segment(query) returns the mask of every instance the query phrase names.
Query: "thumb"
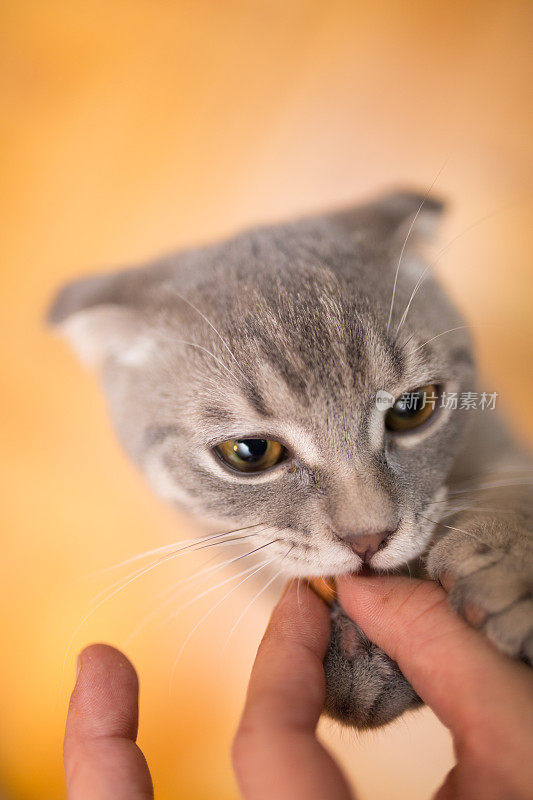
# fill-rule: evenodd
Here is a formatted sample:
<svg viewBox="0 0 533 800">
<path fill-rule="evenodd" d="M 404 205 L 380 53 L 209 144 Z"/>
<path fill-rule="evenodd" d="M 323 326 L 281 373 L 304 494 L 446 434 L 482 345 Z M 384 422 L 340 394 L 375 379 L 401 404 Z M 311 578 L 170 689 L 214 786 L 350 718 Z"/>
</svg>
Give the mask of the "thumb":
<svg viewBox="0 0 533 800">
<path fill-rule="evenodd" d="M 344 610 L 362 629 L 368 637 L 393 658 L 419 695 L 435 712 L 442 722 L 456 733 L 477 730 L 500 711 L 508 718 L 509 704 L 515 702 L 519 716 L 525 687 L 531 692 L 531 676 L 528 668 L 503 656 L 478 632 L 471 628 L 449 608 L 444 590 L 437 583 L 390 576 L 355 577 L 339 578 L 337 584 L 339 599 Z"/>
</svg>

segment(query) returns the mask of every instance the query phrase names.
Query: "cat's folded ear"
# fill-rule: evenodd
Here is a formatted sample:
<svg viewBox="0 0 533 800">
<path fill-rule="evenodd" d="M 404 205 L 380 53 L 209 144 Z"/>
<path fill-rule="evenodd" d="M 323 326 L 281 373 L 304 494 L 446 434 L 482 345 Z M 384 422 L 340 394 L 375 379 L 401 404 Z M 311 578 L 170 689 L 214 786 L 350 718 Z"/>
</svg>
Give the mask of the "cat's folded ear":
<svg viewBox="0 0 533 800">
<path fill-rule="evenodd" d="M 65 285 L 58 293 L 49 308 L 46 321 L 67 339 L 82 361 L 89 366 L 100 367 L 110 355 L 133 364 L 146 356 L 150 348 L 151 342 L 145 321 L 136 305 L 132 287 L 137 282 L 131 279 L 129 270 L 103 275 L 98 275 L 79 279 Z"/>
<path fill-rule="evenodd" d="M 405 239 L 409 233 L 409 239 L 413 242 L 430 239 L 435 233 L 445 208 L 445 202 L 427 194 L 404 190 L 386 193 L 364 204 L 333 214 L 334 220 L 345 227 L 391 241 Z"/>
</svg>

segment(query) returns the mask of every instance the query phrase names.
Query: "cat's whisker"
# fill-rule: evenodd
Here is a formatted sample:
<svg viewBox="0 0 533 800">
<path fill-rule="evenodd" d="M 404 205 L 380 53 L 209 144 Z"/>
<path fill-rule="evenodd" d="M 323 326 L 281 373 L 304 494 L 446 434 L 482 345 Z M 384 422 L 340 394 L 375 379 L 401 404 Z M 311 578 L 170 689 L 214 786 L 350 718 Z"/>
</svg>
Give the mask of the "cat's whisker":
<svg viewBox="0 0 533 800">
<path fill-rule="evenodd" d="M 531 482 L 525 479 L 533 478 L 532 472 L 526 471 L 522 473 L 518 472 L 516 473 L 510 472 L 508 477 L 501 474 L 479 476 L 479 478 L 473 478 L 456 483 L 448 488 L 448 496 L 453 496 L 455 493 L 465 491 L 474 491 L 479 487 L 483 486 L 504 485 L 511 485 Z"/>
<path fill-rule="evenodd" d="M 211 542 L 196 548 L 194 551 L 188 550 L 168 554 L 140 570 L 139 570 L 125 582 L 113 589 L 113 590 L 99 601 L 86 615 L 75 630 L 68 644 L 63 663 L 61 678 L 60 693 L 62 690 L 67 659 L 74 640 L 76 636 L 82 627 L 104 603 L 108 601 L 124 589 L 131 583 L 150 571 L 160 564 L 171 560 L 185 554 L 209 547 L 223 545 L 239 540 L 253 536 L 260 532 L 258 532 L 224 542 Z"/>
<path fill-rule="evenodd" d="M 232 636 L 247 612 L 255 602 L 268 588 L 279 576 L 283 571 L 282 567 L 253 597 L 240 614 L 232 627 L 221 651 L 221 657 L 225 652 Z M 290 548 L 292 550 L 294 546 Z"/>
<path fill-rule="evenodd" d="M 220 545 L 242 540 L 257 535 L 265 530 L 265 528 L 243 536 L 237 536 L 227 540 L 225 537 L 242 530 L 247 530 L 255 526 L 247 526 L 249 527 L 234 530 L 210 536 L 202 537 L 196 540 L 191 544 L 175 548 L 151 562 L 148 566 L 149 569 L 160 564 L 162 564 L 182 554 L 190 554 L 206 548 L 209 544 L 216 545 Z M 135 576 L 145 574 L 146 566 L 142 566 L 116 581 L 105 589 L 96 594 L 89 602 L 90 606 L 106 593 L 115 587 Z"/>
<path fill-rule="evenodd" d="M 151 571 L 158 566 L 165 564 L 179 557 L 192 554 L 204 549 L 215 547 L 224 547 L 250 538 L 258 534 L 260 531 L 257 533 L 236 537 L 223 541 L 210 542 L 206 544 L 190 549 L 174 551 L 165 555 L 145 566 L 141 567 L 124 577 L 115 582 L 97 594 L 89 601 L 89 605 L 93 605 L 98 599 L 105 595 L 116 587 L 119 587 L 117 591 Z M 108 597 L 115 593 L 113 591 Z"/>
<path fill-rule="evenodd" d="M 417 347 L 413 350 L 413 353 L 417 352 L 431 342 L 451 332 L 479 327 L 478 325 L 462 325 L 451 328 L 436 335 L 427 340 L 422 344 Z"/>
<path fill-rule="evenodd" d="M 516 488 L 533 486 L 533 481 L 508 481 L 504 482 L 472 485 L 472 487 L 462 488 L 450 491 L 449 496 L 452 497 L 461 494 L 472 494 L 478 491 L 482 491 L 494 489 L 511 488 Z"/>
<path fill-rule="evenodd" d="M 215 534 L 204 535 L 176 542 L 137 554 L 117 563 L 107 566 L 102 569 L 86 575 L 85 578 L 92 578 L 120 568 L 136 561 L 161 553 L 168 552 L 177 547 L 184 548 L 191 545 L 219 537 L 228 535 L 259 526 L 264 523 L 255 523 L 255 524 Z"/>
<path fill-rule="evenodd" d="M 231 575 L 223 580 L 223 581 L 207 589 L 191 598 L 185 603 L 180 606 L 164 619 L 159 628 L 164 625 L 176 616 L 182 611 L 203 597 L 222 586 L 254 568 L 255 565 L 253 565 L 237 575 Z M 277 540 L 273 540 L 249 552 L 236 558 L 236 561 L 249 556 L 273 544 Z M 274 561 L 277 556 L 270 560 Z"/>
<path fill-rule="evenodd" d="M 190 632 L 184 641 L 175 659 L 170 678 L 169 687 L 169 695 L 171 691 L 174 675 L 180 658 L 188 642 L 192 637 L 198 628 L 222 603 L 246 581 L 248 580 L 275 560 L 276 556 L 274 558 L 261 565 L 254 571 L 247 575 L 235 586 L 230 589 L 215 605 L 211 607 L 207 613 L 203 615 Z"/>
<path fill-rule="evenodd" d="M 412 303 L 429 270 L 438 262 L 434 262 L 432 265 L 428 265 L 424 270 L 413 289 L 409 300 L 404 311 L 404 312 L 396 329 L 395 336 L 397 338 L 405 322 Z"/>
<path fill-rule="evenodd" d="M 175 542 L 137 554 L 124 560 L 105 567 L 99 570 L 87 574 L 82 577 L 85 579 L 89 579 L 103 575 L 127 565 L 151 556 L 169 552 L 181 545 L 186 546 L 193 543 L 198 540 L 199 537 Z"/>
<path fill-rule="evenodd" d="M 477 219 L 449 240 L 443 248 L 439 252 L 437 256 L 437 261 L 441 258 L 455 242 L 473 229 L 481 224 L 506 210 L 514 205 L 513 201 L 499 207 Z"/>
<path fill-rule="evenodd" d="M 447 511 L 448 514 L 457 513 L 464 511 L 478 511 L 490 513 L 515 513 L 513 509 L 492 508 L 469 504 L 470 505 L 449 505 L 448 508 L 436 509 L 440 511 Z M 440 504 L 445 504 L 451 502 L 448 500 L 439 500 L 435 501 L 431 501 L 425 504 L 428 506 Z"/>
<path fill-rule="evenodd" d="M 476 541 L 482 545 L 490 548 L 491 549 L 497 549 L 488 542 L 476 536 L 476 535 L 469 531 L 453 526 L 446 525 L 438 521 L 433 520 L 420 514 L 420 516 L 436 525 L 441 525 L 446 529 L 462 533 Z"/>
<path fill-rule="evenodd" d="M 288 587 L 288 591 L 290 591 L 294 585 L 295 577 L 293 577 L 290 582 Z"/>
<path fill-rule="evenodd" d="M 445 504 L 450 503 L 450 492 L 447 497 L 441 499 L 428 501 L 427 500 L 426 505 L 430 505 Z"/>
<path fill-rule="evenodd" d="M 504 469 L 499 469 L 492 472 L 485 472 L 475 478 L 471 478 L 454 484 L 449 488 L 462 488 L 468 485 L 474 485 L 484 480 L 486 481 L 499 481 L 504 480 L 508 477 L 516 479 L 533 476 L 533 468 L 529 468 L 524 466 L 525 467 L 520 467 Z"/>
<path fill-rule="evenodd" d="M 461 513 L 467 511 L 496 514 L 503 514 L 507 513 L 509 514 L 513 514 L 516 512 L 512 509 L 504 509 L 492 508 L 473 506 L 458 506 L 460 507 L 452 508 L 448 509 L 445 516 L 449 516 L 453 514 Z"/>
<path fill-rule="evenodd" d="M 409 311 L 412 303 L 429 270 L 435 267 L 453 244 L 468 232 L 507 208 L 512 204 L 508 204 L 493 211 L 476 220 L 451 239 L 447 243 L 439 252 L 436 258 L 431 265 L 428 265 L 418 280 L 414 288 L 408 303 L 396 330 L 396 337 L 397 337 L 406 320 Z"/>
<path fill-rule="evenodd" d="M 413 228 L 426 200 L 427 196 L 426 195 L 420 204 L 417 211 L 412 220 L 401 249 L 395 273 L 392 295 L 387 326 L 387 334 L 389 333 L 393 310 L 398 280 L 401 264 L 406 246 Z"/>
<path fill-rule="evenodd" d="M 202 598 L 244 575 L 246 575 L 251 572 L 259 566 L 274 562 L 274 558 L 260 561 L 259 565 L 255 563 L 247 567 L 243 570 L 235 574 L 226 577 L 222 580 L 203 591 L 198 593 L 187 601 L 176 608 L 159 623 L 158 629 L 161 629 L 184 610 L 189 607 Z"/>
<path fill-rule="evenodd" d="M 432 190 L 440 175 L 444 169 L 450 157 L 447 157 L 445 161 L 437 173 L 421 202 L 411 222 L 409 227 L 401 249 L 395 273 L 392 295 L 387 326 L 387 334 L 389 333 L 392 317 L 397 286 L 403 256 L 411 234 L 415 224 L 421 212 L 423 207 L 427 201 Z"/>
<path fill-rule="evenodd" d="M 167 587 L 154 598 L 151 599 L 156 602 L 151 611 L 147 613 L 126 637 L 123 641 L 123 647 L 127 648 L 149 625 L 157 616 L 161 612 L 172 602 L 192 586 L 194 587 L 202 582 L 204 576 L 199 577 L 195 575 L 195 580 L 186 586 L 179 581 Z"/>
<path fill-rule="evenodd" d="M 127 579 L 123 579 L 118 587 L 101 600 L 93 610 L 97 608 L 116 594 L 123 590 L 128 585 L 157 567 L 179 557 L 195 552 L 199 550 L 217 547 L 216 557 L 220 556 L 220 548 L 228 546 L 232 546 L 236 543 L 248 539 L 258 534 L 251 534 L 241 537 L 235 537 L 227 541 L 221 542 L 212 542 L 197 548 L 192 551 L 169 554 L 168 556 L 153 563 L 131 575 Z M 243 554 L 232 560 L 237 560 L 249 554 Z M 112 585 L 117 587 L 117 584 Z"/>
<path fill-rule="evenodd" d="M 205 565 L 220 557 L 218 552 L 204 563 L 204 568 L 201 568 L 190 576 L 185 577 L 179 580 L 167 587 L 154 598 L 156 601 L 161 600 L 161 602 L 157 602 L 153 611 L 146 615 L 144 618 L 128 636 L 124 642 L 124 647 L 140 634 L 155 617 L 158 613 L 184 592 L 188 591 L 192 581 L 192 585 L 198 585 L 205 581 L 206 577 L 209 579 L 217 572 L 223 569 L 237 560 L 246 556 L 233 557 L 211 567 L 205 567 Z"/>
<path fill-rule="evenodd" d="M 188 299 L 178 292 L 174 290 L 174 294 L 193 309 L 211 328 L 220 340 L 237 366 L 243 377 L 252 385 L 252 383 L 242 369 L 238 361 L 233 352 L 224 338 L 205 314 L 195 305 Z"/>
<path fill-rule="evenodd" d="M 227 367 L 218 357 L 209 350 L 200 344 L 184 340 L 177 340 L 173 340 L 175 344 L 180 344 L 197 348 L 204 352 L 210 356 L 229 374 L 239 383 L 239 380 L 233 371 Z"/>
</svg>

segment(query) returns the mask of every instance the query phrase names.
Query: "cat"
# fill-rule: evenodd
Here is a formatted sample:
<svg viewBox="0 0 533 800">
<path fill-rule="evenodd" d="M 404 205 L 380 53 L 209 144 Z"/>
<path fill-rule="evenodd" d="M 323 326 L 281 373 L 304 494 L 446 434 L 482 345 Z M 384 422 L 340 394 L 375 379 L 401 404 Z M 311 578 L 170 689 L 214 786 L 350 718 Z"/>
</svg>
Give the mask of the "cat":
<svg viewBox="0 0 533 800">
<path fill-rule="evenodd" d="M 427 253 L 444 204 L 412 192 L 393 192 L 350 209 L 249 230 L 221 243 L 164 257 L 148 265 L 75 281 L 59 291 L 48 318 L 64 334 L 85 361 L 100 371 L 119 440 L 161 498 L 197 516 L 208 528 L 228 530 L 245 543 L 259 569 L 292 577 L 336 576 L 365 568 L 385 572 L 409 568 L 436 580 L 453 581 L 448 602 L 507 654 L 533 662 L 533 501 L 528 480 L 531 456 L 513 441 L 493 406 L 456 401 L 477 391 L 476 366 L 468 327 L 429 269 Z M 326 712 L 342 722 L 361 728 L 383 725 L 421 702 L 392 659 L 372 643 L 334 604 L 330 646 L 324 663 L 327 687 Z"/>
</svg>

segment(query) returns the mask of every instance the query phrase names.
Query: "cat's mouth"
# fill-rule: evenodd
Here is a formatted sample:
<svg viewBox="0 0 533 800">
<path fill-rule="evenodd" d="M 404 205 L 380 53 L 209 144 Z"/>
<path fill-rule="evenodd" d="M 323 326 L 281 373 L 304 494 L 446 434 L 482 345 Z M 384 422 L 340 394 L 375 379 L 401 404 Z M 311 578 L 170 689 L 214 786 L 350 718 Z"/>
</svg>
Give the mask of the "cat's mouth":
<svg viewBox="0 0 533 800">
<path fill-rule="evenodd" d="M 378 569 L 373 568 L 370 564 L 364 563 L 361 568 L 357 573 L 357 575 L 362 576 L 370 576 L 382 574 L 384 573 Z"/>
</svg>

